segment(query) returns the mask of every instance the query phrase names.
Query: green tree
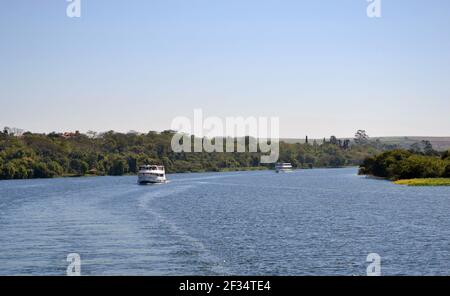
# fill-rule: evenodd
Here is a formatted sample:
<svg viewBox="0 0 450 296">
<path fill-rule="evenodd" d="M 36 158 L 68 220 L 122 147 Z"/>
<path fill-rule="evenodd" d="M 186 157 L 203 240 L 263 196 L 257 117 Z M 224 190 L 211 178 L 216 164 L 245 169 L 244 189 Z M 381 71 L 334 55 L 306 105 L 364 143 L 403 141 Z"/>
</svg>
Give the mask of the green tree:
<svg viewBox="0 0 450 296">
<path fill-rule="evenodd" d="M 126 162 L 123 158 L 119 157 L 115 157 L 112 161 L 112 165 L 109 170 L 109 175 L 118 176 L 120 176 L 126 173 Z"/>
<path fill-rule="evenodd" d="M 36 178 L 52 178 L 55 174 L 55 172 L 52 172 L 45 163 L 39 162 L 37 163 L 35 163 L 33 167 L 33 177 Z"/>
<path fill-rule="evenodd" d="M 361 145 L 367 144 L 369 140 L 369 136 L 367 134 L 365 130 L 358 130 L 355 134 L 354 140 L 356 144 Z"/>
<path fill-rule="evenodd" d="M 89 168 L 87 163 L 79 159 L 72 159 L 70 162 L 70 168 L 71 172 L 76 174 L 79 175 L 85 175 Z"/>
</svg>

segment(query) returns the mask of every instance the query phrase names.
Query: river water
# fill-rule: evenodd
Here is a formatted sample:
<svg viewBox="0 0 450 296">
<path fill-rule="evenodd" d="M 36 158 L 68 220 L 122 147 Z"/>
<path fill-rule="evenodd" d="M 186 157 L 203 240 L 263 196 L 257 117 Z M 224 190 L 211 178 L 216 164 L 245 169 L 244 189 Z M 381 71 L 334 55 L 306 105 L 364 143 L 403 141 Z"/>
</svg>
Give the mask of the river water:
<svg viewBox="0 0 450 296">
<path fill-rule="evenodd" d="M 378 253 L 381 257 L 382 275 L 450 275 L 450 187 L 406 187 L 358 176 L 356 168 L 300 170 L 289 174 L 277 174 L 271 171 L 188 174 L 169 175 L 170 183 L 162 185 L 138 186 L 134 176 L 0 181 L 0 275 L 65 275 L 68 264 L 66 260 L 69 253 L 78 253 L 81 258 L 81 274 L 86 275 L 365 275 L 368 264 L 366 260 L 368 253 Z"/>
</svg>

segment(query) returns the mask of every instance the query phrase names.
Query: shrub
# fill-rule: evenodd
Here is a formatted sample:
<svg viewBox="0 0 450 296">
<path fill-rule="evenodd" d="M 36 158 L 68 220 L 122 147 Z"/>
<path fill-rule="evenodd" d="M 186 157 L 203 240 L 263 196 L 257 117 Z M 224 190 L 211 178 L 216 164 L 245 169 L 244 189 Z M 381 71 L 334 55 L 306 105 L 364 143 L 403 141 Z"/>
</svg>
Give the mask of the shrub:
<svg viewBox="0 0 450 296">
<path fill-rule="evenodd" d="M 33 177 L 36 178 L 52 178 L 55 174 L 55 172 L 52 172 L 45 163 L 43 163 L 39 162 L 39 163 L 34 164 L 33 169 Z"/>
<path fill-rule="evenodd" d="M 360 168 L 360 173 L 370 175 L 396 180 L 401 179 L 426 178 L 434 178 L 443 177 L 450 173 L 450 167 L 448 167 L 448 162 L 443 161 L 439 156 L 427 156 L 419 154 L 414 154 L 408 151 L 402 150 L 394 150 L 372 157 L 366 158 L 363 162 Z"/>
<path fill-rule="evenodd" d="M 70 168 L 72 173 L 74 173 L 78 175 L 85 175 L 89 168 L 87 163 L 81 160 L 77 159 L 72 159 L 69 164 Z"/>
</svg>

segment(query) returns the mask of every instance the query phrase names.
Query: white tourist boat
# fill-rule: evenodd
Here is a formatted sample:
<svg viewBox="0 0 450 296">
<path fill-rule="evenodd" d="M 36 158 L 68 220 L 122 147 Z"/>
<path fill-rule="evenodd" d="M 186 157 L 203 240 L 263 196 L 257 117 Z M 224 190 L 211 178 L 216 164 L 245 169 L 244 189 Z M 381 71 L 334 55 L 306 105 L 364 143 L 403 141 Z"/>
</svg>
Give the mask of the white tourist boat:
<svg viewBox="0 0 450 296">
<path fill-rule="evenodd" d="M 164 183 L 167 181 L 165 173 L 165 170 L 164 166 L 160 165 L 142 165 L 144 166 L 140 166 L 138 174 L 138 184 L 147 184 Z"/>
<path fill-rule="evenodd" d="M 281 173 L 292 172 L 292 170 L 293 168 L 291 163 L 277 163 L 276 162 L 275 169 L 277 173 Z"/>
</svg>

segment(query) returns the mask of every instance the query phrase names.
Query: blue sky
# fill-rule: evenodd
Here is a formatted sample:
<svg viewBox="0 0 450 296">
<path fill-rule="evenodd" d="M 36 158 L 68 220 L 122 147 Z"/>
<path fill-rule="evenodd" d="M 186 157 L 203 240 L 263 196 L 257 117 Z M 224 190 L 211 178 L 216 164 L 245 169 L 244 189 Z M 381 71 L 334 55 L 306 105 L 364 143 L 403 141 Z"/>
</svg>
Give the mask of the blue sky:
<svg viewBox="0 0 450 296">
<path fill-rule="evenodd" d="M 416 135 L 421 136 L 450 136 L 450 0 L 382 0 L 382 19 L 367 18 L 365 0 L 220 0 L 141 0 L 127 1 L 105 0 L 81 0 L 82 16 L 79 20 L 68 18 L 65 13 L 67 2 L 63 0 L 15 0 L 2 2 L 0 13 L 0 125 L 17 127 L 38 132 L 77 130 L 83 131 L 92 130 L 143 131 L 168 129 L 174 116 L 193 116 L 193 108 L 202 108 L 205 116 L 280 116 L 281 137 L 352 136 L 357 129 L 366 129 L 371 136 Z"/>
</svg>

